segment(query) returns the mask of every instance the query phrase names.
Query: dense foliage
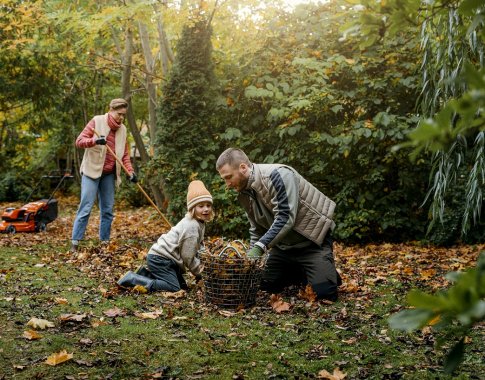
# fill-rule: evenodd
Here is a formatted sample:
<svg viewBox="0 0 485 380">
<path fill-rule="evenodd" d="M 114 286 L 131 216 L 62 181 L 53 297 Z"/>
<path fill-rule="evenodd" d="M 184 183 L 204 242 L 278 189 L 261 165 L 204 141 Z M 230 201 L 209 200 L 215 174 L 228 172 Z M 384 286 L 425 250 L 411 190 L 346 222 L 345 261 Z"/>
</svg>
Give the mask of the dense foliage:
<svg viewBox="0 0 485 380">
<path fill-rule="evenodd" d="M 279 162 L 292 165 L 338 204 L 336 238 L 354 242 L 382 240 L 395 241 L 426 239 L 445 245 L 459 241 L 463 212 L 479 221 L 479 211 L 484 166 L 480 160 L 484 140 L 469 136 L 467 142 L 477 149 L 448 154 L 464 162 L 473 162 L 474 183 L 459 180 L 468 173 L 454 170 L 456 182 L 446 188 L 447 208 L 426 236 L 430 216 L 422 207 L 433 162 L 422 150 L 409 162 L 407 149 L 393 150 L 396 145 L 403 146 L 412 130 L 414 139 L 429 135 L 421 119 L 416 107 L 422 99 L 429 103 L 431 87 L 436 92 L 445 82 L 426 83 L 423 72 L 435 75 L 440 66 L 433 66 L 432 52 L 444 46 L 433 36 L 423 46 L 422 38 L 446 26 L 445 18 L 433 19 L 433 12 L 426 14 L 427 25 L 418 25 L 420 8 L 412 1 L 378 3 L 363 1 L 360 6 L 337 0 L 325 4 L 301 5 L 287 12 L 275 2 L 250 1 L 244 6 L 238 2 L 202 2 L 166 3 L 154 12 L 146 4 L 108 1 L 104 8 L 93 7 L 94 1 L 81 2 L 67 9 L 61 1 L 34 2 L 19 8 L 13 0 L 3 4 L 2 61 L 6 70 L 0 77 L 4 85 L 0 97 L 11 102 L 0 113 L 1 168 L 0 199 L 12 199 L 25 195 L 42 173 L 51 169 L 65 167 L 76 169 L 82 152 L 74 149 L 72 142 L 91 116 L 104 111 L 109 98 L 120 94 L 120 80 L 133 102 L 132 136 L 154 118 L 146 104 L 155 100 L 158 106 L 156 140 L 151 128 L 143 141 L 149 154 L 156 149 L 155 159 L 136 162 L 143 182 L 163 186 L 169 217 L 174 221 L 184 213 L 186 188 L 192 178 L 202 179 L 214 195 L 217 216 L 212 232 L 234 237 L 245 237 L 248 225 L 233 192 L 227 192 L 213 167 L 218 154 L 231 145 L 243 148 L 255 162 Z M 147 45 L 154 34 L 161 41 L 172 41 L 176 59 L 167 77 L 155 61 L 148 64 L 149 51 L 159 58 L 168 47 Z M 452 111 L 470 104 L 468 116 L 479 105 L 470 92 Z M 118 194 L 138 204 L 145 199 L 125 190 Z M 483 239 L 479 224 L 466 238 L 475 241 Z M 474 190 L 464 204 L 459 197 L 462 187 Z M 451 60 L 465 53 L 464 45 L 457 44 Z M 148 97 L 148 78 L 156 88 Z M 481 74 L 470 69 L 467 75 L 479 78 Z M 456 36 L 464 35 L 460 24 Z M 474 23 L 478 34 L 480 19 Z M 439 109 L 442 101 L 433 104 Z"/>
<path fill-rule="evenodd" d="M 392 153 L 390 147 L 405 140 L 406 132 L 418 121 L 413 113 L 414 101 L 418 91 L 415 60 L 416 42 L 410 34 L 402 35 L 361 52 L 357 43 L 343 39 L 339 30 L 344 23 L 353 17 L 351 10 L 341 11 L 341 4 L 333 3 L 318 7 L 300 6 L 294 14 L 280 13 L 270 26 L 272 33 L 264 39 L 265 43 L 257 52 L 248 55 L 240 73 L 226 86 L 229 108 L 227 119 L 231 121 L 222 138 L 227 146 L 239 146 L 246 150 L 255 162 L 282 162 L 293 166 L 325 193 L 337 201 L 338 211 L 336 236 L 347 241 L 361 241 L 371 239 L 403 240 L 423 235 L 426 219 L 419 208 L 426 185 L 427 165 L 424 161 L 410 164 L 404 152 Z"/>
</svg>

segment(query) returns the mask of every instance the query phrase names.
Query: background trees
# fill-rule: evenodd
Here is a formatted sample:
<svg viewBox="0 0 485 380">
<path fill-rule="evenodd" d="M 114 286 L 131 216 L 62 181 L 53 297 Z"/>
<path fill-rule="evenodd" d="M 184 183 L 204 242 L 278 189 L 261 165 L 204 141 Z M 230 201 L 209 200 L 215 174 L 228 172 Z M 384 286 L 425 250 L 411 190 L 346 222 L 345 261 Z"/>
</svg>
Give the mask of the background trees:
<svg viewBox="0 0 485 380">
<path fill-rule="evenodd" d="M 5 174 L 0 181 L 0 199 L 12 199 L 26 193 L 38 175 L 57 167 L 77 170 L 80 154 L 72 146 L 76 136 L 93 114 L 102 113 L 111 97 L 126 96 L 132 104 L 128 122 L 137 156 L 138 171 L 157 202 L 176 220 L 184 212 L 186 184 L 195 177 L 206 181 L 214 195 L 219 218 L 212 231 L 241 237 L 247 229 L 242 212 L 215 172 L 214 166 L 217 155 L 230 145 L 244 148 L 255 162 L 280 162 L 292 165 L 338 203 L 336 238 L 348 241 L 425 239 L 429 215 L 420 207 L 428 190 L 428 175 L 436 172 L 429 195 L 434 201 L 430 217 L 442 216 L 446 224 L 435 223 L 427 238 L 444 244 L 459 240 L 461 224 L 472 227 L 470 215 L 479 221 L 483 184 L 483 141 L 477 116 L 480 96 L 444 77 L 458 77 L 467 60 L 473 66 L 481 66 L 483 29 L 479 6 L 461 2 L 436 3 L 434 7 L 422 9 L 417 1 L 378 3 L 362 1 L 357 5 L 342 0 L 316 5 L 301 5 L 290 11 L 276 1 L 218 1 L 152 2 L 83 1 L 70 4 L 55 0 L 27 3 L 10 0 L 2 4 L 1 59 L 7 69 L 0 74 L 0 96 L 8 106 L 0 110 L 0 167 Z M 392 150 L 395 145 L 405 145 L 411 132 L 417 147 L 433 138 L 434 146 L 445 152 L 446 128 L 437 127 L 444 120 L 453 121 L 453 137 L 464 123 L 476 126 L 465 137 L 472 150 L 459 149 L 460 141 L 446 145 L 454 149 L 433 162 L 421 148 L 410 162 L 407 150 Z M 120 195 L 138 204 L 144 199 L 126 189 Z M 433 121 L 418 122 L 443 108 L 447 114 Z M 467 238 L 483 239 L 479 228 L 472 229 Z M 446 44 L 452 41 L 452 53 L 443 60 Z M 461 101 L 444 106 L 447 99 L 463 95 Z M 443 202 L 445 193 L 452 212 L 446 214 Z M 460 202 L 460 189 L 467 189 L 466 203 Z M 482 73 L 469 69 L 468 77 L 481 78 Z M 449 26 L 446 39 L 439 32 Z"/>
</svg>

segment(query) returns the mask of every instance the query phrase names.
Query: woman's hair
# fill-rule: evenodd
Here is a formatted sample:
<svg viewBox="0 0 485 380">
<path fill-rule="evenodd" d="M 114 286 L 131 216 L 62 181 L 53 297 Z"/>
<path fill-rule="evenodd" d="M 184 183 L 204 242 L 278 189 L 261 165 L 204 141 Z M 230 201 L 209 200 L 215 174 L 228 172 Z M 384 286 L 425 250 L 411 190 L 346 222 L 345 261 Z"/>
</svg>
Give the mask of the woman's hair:
<svg viewBox="0 0 485 380">
<path fill-rule="evenodd" d="M 218 170 L 227 164 L 232 168 L 237 168 L 242 162 L 249 166 L 252 164 L 246 154 L 242 150 L 235 148 L 228 148 L 220 155 L 216 163 L 216 170 Z"/>
<path fill-rule="evenodd" d="M 196 219 L 195 212 L 195 206 L 198 204 L 196 204 L 192 207 L 191 207 L 187 213 L 192 219 Z M 211 210 L 210 217 L 209 221 L 212 221 L 214 219 L 215 215 L 214 209 L 212 208 Z"/>
</svg>

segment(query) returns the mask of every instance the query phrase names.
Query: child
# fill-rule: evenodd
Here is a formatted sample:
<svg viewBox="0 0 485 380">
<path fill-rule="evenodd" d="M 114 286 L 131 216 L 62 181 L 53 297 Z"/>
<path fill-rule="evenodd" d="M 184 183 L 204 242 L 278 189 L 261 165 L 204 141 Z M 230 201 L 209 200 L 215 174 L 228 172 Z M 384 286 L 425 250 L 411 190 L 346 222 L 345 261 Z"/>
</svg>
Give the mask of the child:
<svg viewBox="0 0 485 380">
<path fill-rule="evenodd" d="M 197 255 L 203 241 L 205 230 L 205 223 L 212 220 L 214 215 L 212 207 L 212 196 L 201 181 L 195 180 L 189 184 L 187 196 L 187 206 L 188 212 L 184 218 L 168 232 L 160 236 L 157 242 L 153 244 L 149 251 L 146 259 L 148 270 L 143 268 L 136 273 L 129 271 L 117 282 L 119 286 L 128 287 L 142 285 L 149 291 L 164 291 L 175 292 L 187 287 L 182 275 L 187 269 L 199 280 L 201 276 L 202 266 Z"/>
</svg>

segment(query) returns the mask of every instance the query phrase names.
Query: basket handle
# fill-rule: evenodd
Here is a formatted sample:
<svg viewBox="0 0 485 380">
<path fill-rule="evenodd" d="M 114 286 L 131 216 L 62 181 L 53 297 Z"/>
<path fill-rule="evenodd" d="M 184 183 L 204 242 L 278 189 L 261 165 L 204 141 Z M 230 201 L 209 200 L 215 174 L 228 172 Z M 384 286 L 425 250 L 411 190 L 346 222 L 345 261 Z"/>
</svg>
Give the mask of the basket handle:
<svg viewBox="0 0 485 380">
<path fill-rule="evenodd" d="M 226 246 L 219 254 L 219 257 L 222 257 L 223 255 L 226 251 L 226 250 L 231 249 L 236 252 L 236 253 L 239 258 L 243 258 L 242 257 L 239 251 L 234 247 L 230 245 Z"/>
<path fill-rule="evenodd" d="M 248 249 L 248 247 L 240 240 L 235 240 L 231 243 L 229 243 L 229 245 L 233 243 L 237 243 L 241 244 L 245 251 L 249 250 Z"/>
</svg>

